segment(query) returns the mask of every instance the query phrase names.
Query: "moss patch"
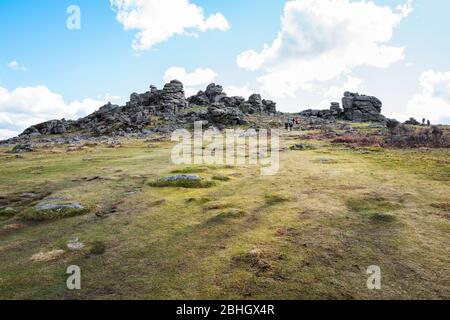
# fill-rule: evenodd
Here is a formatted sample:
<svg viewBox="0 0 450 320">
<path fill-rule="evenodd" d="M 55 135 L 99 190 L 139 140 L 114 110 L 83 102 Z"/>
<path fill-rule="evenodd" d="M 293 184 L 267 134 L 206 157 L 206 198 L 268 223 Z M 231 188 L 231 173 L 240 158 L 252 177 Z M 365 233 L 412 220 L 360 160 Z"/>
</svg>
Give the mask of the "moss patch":
<svg viewBox="0 0 450 320">
<path fill-rule="evenodd" d="M 20 219 L 31 221 L 44 221 L 61 219 L 74 217 L 83 215 L 88 213 L 89 209 L 86 208 L 82 209 L 75 209 L 53 210 L 46 210 L 38 211 L 33 208 L 29 208 L 22 211 L 17 217 Z"/>
<path fill-rule="evenodd" d="M 359 198 L 354 198 L 347 201 L 347 205 L 350 210 L 356 213 L 365 213 L 369 214 L 371 213 L 380 214 L 380 212 L 386 212 L 398 210 L 401 206 L 388 200 L 383 197 L 376 197 L 369 196 L 365 197 Z"/>
<path fill-rule="evenodd" d="M 172 181 L 163 179 L 159 179 L 157 180 L 148 182 L 147 184 L 152 187 L 161 188 L 167 187 L 180 188 L 209 188 L 215 185 L 215 183 L 211 181 L 199 180 L 189 180 L 185 179 L 181 180 L 176 180 Z"/>
</svg>

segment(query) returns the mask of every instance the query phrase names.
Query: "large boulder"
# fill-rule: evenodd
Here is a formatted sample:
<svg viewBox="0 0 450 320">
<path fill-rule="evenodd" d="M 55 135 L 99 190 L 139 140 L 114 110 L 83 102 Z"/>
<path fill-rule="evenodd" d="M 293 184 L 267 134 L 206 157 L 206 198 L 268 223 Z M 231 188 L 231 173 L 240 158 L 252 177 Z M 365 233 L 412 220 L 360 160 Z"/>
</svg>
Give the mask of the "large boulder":
<svg viewBox="0 0 450 320">
<path fill-rule="evenodd" d="M 376 122 L 382 122 L 387 121 L 385 117 L 381 115 L 382 103 L 378 98 L 372 96 L 360 95 L 357 93 L 345 92 L 342 101 L 344 117 L 347 120 L 357 122 L 367 122 L 371 121 Z"/>
<path fill-rule="evenodd" d="M 66 133 L 67 129 L 67 124 L 66 120 L 62 119 L 64 120 L 53 120 L 36 125 L 29 128 L 24 131 L 20 136 L 24 136 L 28 135 L 29 136 L 41 135 L 61 134 Z"/>
<path fill-rule="evenodd" d="M 188 101 L 190 105 L 199 106 L 206 106 L 210 104 L 210 102 L 209 98 L 204 91 L 200 91 L 196 94 L 198 95 L 190 96 L 192 97 L 188 98 Z"/>
<path fill-rule="evenodd" d="M 235 108 L 226 107 L 224 103 L 214 103 L 208 108 L 208 112 L 206 115 L 206 120 L 218 126 L 237 125 L 245 124 L 244 115 L 239 109 Z"/>
</svg>

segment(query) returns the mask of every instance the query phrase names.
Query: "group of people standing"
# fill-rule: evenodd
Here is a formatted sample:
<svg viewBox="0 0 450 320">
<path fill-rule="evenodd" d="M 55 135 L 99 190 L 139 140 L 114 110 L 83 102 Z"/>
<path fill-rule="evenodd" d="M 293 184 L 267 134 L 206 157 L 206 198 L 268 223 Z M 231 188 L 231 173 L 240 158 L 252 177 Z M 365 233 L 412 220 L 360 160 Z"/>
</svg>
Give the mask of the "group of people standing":
<svg viewBox="0 0 450 320">
<path fill-rule="evenodd" d="M 285 120 L 285 129 L 288 131 L 293 131 L 294 127 L 297 126 L 297 128 L 300 124 L 300 120 L 297 118 L 289 118 Z"/>
</svg>

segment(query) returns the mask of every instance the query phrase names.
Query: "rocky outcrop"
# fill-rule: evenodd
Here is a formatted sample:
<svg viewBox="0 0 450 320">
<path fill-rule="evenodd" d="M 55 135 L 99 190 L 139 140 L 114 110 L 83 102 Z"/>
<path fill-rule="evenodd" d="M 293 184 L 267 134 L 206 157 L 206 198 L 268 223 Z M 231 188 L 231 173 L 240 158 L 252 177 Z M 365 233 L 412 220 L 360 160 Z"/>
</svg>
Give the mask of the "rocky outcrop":
<svg viewBox="0 0 450 320">
<path fill-rule="evenodd" d="M 387 121 L 385 117 L 381 115 L 382 103 L 378 98 L 372 96 L 360 95 L 357 93 L 345 92 L 342 100 L 343 110 L 344 116 L 346 120 L 357 122 L 382 122 Z"/>
<path fill-rule="evenodd" d="M 418 126 L 422 124 L 414 118 L 410 118 L 403 124 L 407 125 L 411 125 Z"/>
<path fill-rule="evenodd" d="M 242 97 L 228 97 L 221 86 L 213 83 L 208 86 L 205 91 L 201 91 L 196 95 L 186 99 L 183 84 L 179 81 L 173 80 L 160 90 L 152 85 L 149 91 L 141 94 L 132 93 L 129 100 L 124 107 L 109 103 L 103 106 L 98 111 L 76 121 L 54 120 L 33 126 L 25 130 L 20 136 L 25 137 L 82 132 L 98 136 L 107 135 L 121 135 L 144 132 L 150 128 L 167 132 L 182 127 L 187 127 L 190 122 L 201 120 L 218 127 L 245 124 L 244 118 L 246 114 L 264 114 L 269 115 L 276 114 L 276 103 L 269 100 L 263 100 L 260 95 L 254 94 L 247 101 Z"/>
<path fill-rule="evenodd" d="M 188 100 L 191 105 L 202 106 L 209 106 L 215 104 L 222 104 L 226 108 L 233 108 L 238 109 L 245 114 L 260 114 L 273 115 L 277 113 L 276 107 L 276 103 L 270 100 L 263 100 L 259 94 L 254 94 L 249 97 L 247 101 L 242 97 L 237 96 L 229 97 L 227 95 L 223 90 L 222 86 L 212 83 L 207 87 L 206 91 L 199 91 L 197 95 L 190 97 Z"/>
<path fill-rule="evenodd" d="M 310 109 L 302 112 L 299 114 L 304 117 L 315 117 L 328 120 L 334 120 L 338 119 L 356 122 L 386 122 L 386 118 L 381 114 L 382 102 L 377 98 L 372 96 L 360 95 L 357 93 L 345 92 L 342 101 L 343 110 L 337 102 L 332 102 L 329 110 L 314 110 Z"/>
<path fill-rule="evenodd" d="M 328 120 L 334 120 L 342 118 L 342 114 L 343 114 L 342 110 L 340 107 L 339 103 L 333 102 L 331 105 L 330 109 L 326 110 L 317 110 L 309 109 L 304 111 L 300 113 L 300 116 L 305 117 L 315 117 Z"/>
</svg>

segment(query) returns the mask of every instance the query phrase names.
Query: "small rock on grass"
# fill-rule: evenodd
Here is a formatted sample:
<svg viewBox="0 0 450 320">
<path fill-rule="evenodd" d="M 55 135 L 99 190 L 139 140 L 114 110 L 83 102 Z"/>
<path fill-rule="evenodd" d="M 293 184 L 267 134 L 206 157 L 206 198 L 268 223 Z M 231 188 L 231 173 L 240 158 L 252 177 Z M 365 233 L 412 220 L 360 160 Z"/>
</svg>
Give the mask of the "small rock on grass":
<svg viewBox="0 0 450 320">
<path fill-rule="evenodd" d="M 21 229 L 25 227 L 23 224 L 15 223 L 14 224 L 10 224 L 3 226 L 3 230 L 9 231 L 12 230 L 17 230 Z"/>
<path fill-rule="evenodd" d="M 67 247 L 69 250 L 76 251 L 84 250 L 85 246 L 82 242 L 80 242 L 79 238 L 75 238 L 67 243 Z"/>
<path fill-rule="evenodd" d="M 41 203 L 37 205 L 34 207 L 36 211 L 52 211 L 73 210 L 83 210 L 84 208 L 80 203 L 76 202 L 72 203 L 66 203 L 62 204 L 54 203 Z"/>
</svg>

